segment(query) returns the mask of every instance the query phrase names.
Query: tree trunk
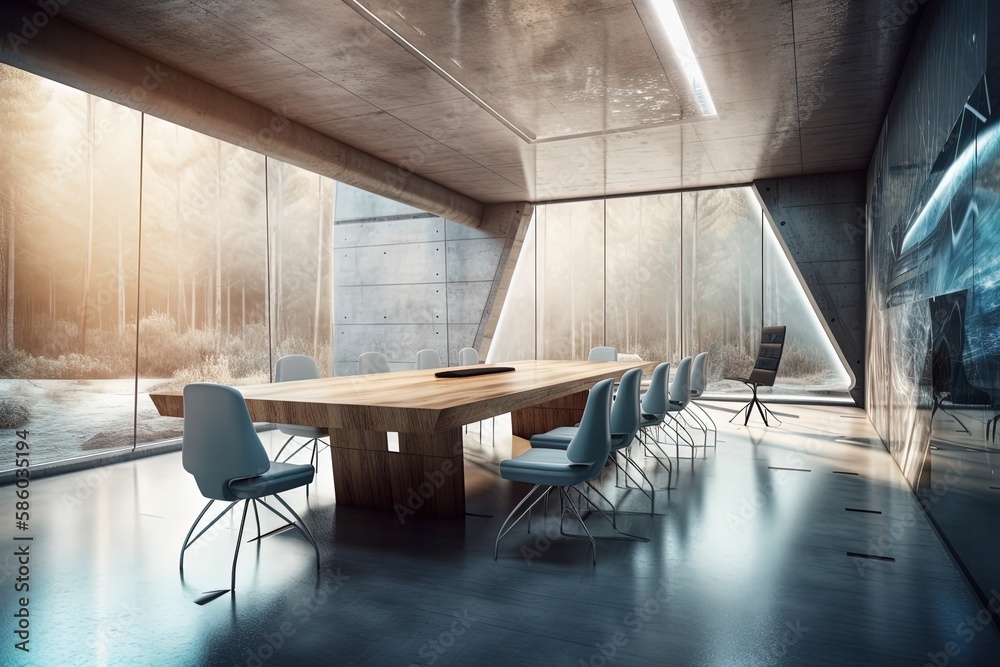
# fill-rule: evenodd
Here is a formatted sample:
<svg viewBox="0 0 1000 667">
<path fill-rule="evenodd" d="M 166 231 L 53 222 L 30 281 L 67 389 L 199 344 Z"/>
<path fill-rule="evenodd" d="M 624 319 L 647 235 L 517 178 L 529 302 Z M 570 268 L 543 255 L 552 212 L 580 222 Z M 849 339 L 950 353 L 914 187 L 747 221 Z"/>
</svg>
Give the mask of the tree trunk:
<svg viewBox="0 0 1000 667">
<path fill-rule="evenodd" d="M 125 285 L 123 261 L 122 228 L 120 214 L 117 218 L 117 246 L 118 250 L 117 255 L 117 274 L 118 278 L 117 283 L 118 288 L 117 325 L 119 333 L 123 334 L 125 330 Z"/>
<path fill-rule="evenodd" d="M 745 336 L 744 313 L 743 286 L 743 279 L 742 246 L 738 244 L 737 251 L 738 289 L 738 305 L 739 316 L 738 325 L 738 348 L 741 354 L 745 354 Z"/>
<path fill-rule="evenodd" d="M 177 324 L 179 333 L 183 333 L 188 329 L 187 324 L 187 313 L 185 301 L 185 285 L 184 278 L 180 262 L 177 262 L 177 269 L 178 292 L 177 303 Z"/>
<path fill-rule="evenodd" d="M 197 299 L 196 295 L 197 285 L 197 279 L 196 275 L 192 275 L 191 285 L 190 314 L 190 329 L 197 329 Z"/>
<path fill-rule="evenodd" d="M 94 168 L 96 147 L 91 140 L 88 152 L 88 216 L 87 237 L 85 251 L 85 262 L 83 280 L 83 291 L 81 303 L 81 333 L 80 348 L 81 354 L 86 354 L 89 299 L 93 253 L 94 209 Z M 94 96 L 88 95 L 87 102 L 87 125 L 88 139 L 93 139 L 94 133 L 94 108 L 95 100 Z"/>
<path fill-rule="evenodd" d="M 217 144 L 218 150 L 218 161 L 216 211 L 217 215 L 216 248 L 215 289 L 215 317 L 214 324 L 216 347 L 217 353 L 220 345 L 220 336 L 222 321 L 222 205 L 222 172 L 223 168 L 222 155 L 222 144 L 220 140 Z"/>
<path fill-rule="evenodd" d="M 7 233 L 6 246 L 6 294 L 4 314 L 4 326 L 3 343 L 5 351 L 13 351 L 14 347 L 15 273 L 15 226 L 14 202 L 12 197 L 10 201 L 11 211 L 4 215 Z M 7 210 L 4 206 L 0 210 Z"/>
</svg>

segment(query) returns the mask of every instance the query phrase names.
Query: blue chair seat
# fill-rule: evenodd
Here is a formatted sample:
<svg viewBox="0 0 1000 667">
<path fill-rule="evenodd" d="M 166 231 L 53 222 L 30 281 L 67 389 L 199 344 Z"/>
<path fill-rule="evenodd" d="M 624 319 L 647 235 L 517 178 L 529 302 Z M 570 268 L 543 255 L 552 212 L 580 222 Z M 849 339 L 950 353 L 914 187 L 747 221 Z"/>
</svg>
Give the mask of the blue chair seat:
<svg viewBox="0 0 1000 667">
<path fill-rule="evenodd" d="M 556 428 L 544 433 L 532 435 L 530 439 L 531 448 L 547 448 L 566 449 L 568 444 L 580 429 L 577 427 L 565 426 Z"/>
<path fill-rule="evenodd" d="M 243 479 L 235 479 L 229 482 L 229 489 L 236 498 L 241 499 L 259 498 L 279 493 L 311 483 L 316 469 L 311 465 L 305 465 L 271 462 L 270 467 L 267 471 L 257 476 Z"/>
<path fill-rule="evenodd" d="M 640 422 L 640 428 L 645 428 L 658 425 L 664 421 L 665 415 L 656 415 L 643 413 Z"/>
<path fill-rule="evenodd" d="M 568 447 L 569 443 L 578 431 L 578 427 L 559 427 L 548 432 L 531 436 L 530 443 L 532 448 L 549 449 L 560 449 L 564 450 Z M 611 450 L 619 449 L 625 445 L 625 439 L 628 434 L 615 433 L 611 433 Z"/>
<path fill-rule="evenodd" d="M 569 460 L 565 448 L 561 449 L 531 449 L 512 459 L 503 460 L 500 465 L 500 476 L 507 480 L 552 486 L 575 485 L 593 476 L 593 463 L 577 463 Z"/>
<path fill-rule="evenodd" d="M 286 435 L 311 439 L 325 437 L 329 435 L 328 429 L 320 427 L 285 424 L 278 425 L 281 432 Z"/>
</svg>

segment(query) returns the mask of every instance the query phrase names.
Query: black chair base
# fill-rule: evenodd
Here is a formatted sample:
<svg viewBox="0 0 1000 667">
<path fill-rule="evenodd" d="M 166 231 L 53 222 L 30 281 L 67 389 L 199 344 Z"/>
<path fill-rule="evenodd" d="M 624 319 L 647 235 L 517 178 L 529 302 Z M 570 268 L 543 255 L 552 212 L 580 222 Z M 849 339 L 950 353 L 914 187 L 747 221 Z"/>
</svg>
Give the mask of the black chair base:
<svg viewBox="0 0 1000 667">
<path fill-rule="evenodd" d="M 748 425 L 749 418 L 755 406 L 763 421 L 765 426 L 770 426 L 768 419 L 769 416 L 779 427 L 782 423 L 768 407 L 759 400 L 757 392 L 758 385 L 741 378 L 726 378 L 729 379 L 736 379 L 743 382 L 752 390 L 753 394 L 751 400 L 738 411 L 729 421 L 731 423 L 739 416 L 745 412 L 744 426 Z"/>
</svg>

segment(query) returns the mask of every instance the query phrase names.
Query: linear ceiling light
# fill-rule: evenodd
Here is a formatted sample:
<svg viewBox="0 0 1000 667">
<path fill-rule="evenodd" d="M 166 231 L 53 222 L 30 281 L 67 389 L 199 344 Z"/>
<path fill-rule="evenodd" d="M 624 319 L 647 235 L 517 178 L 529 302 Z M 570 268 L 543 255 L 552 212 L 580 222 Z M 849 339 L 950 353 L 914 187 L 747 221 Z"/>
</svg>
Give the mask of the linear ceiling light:
<svg viewBox="0 0 1000 667">
<path fill-rule="evenodd" d="M 684 73 L 692 89 L 698 104 L 703 114 L 707 116 L 715 116 L 717 113 L 701 69 L 693 51 L 692 46 L 675 5 L 674 0 L 652 0 L 652 5 L 659 21 L 665 32 Z"/>
</svg>

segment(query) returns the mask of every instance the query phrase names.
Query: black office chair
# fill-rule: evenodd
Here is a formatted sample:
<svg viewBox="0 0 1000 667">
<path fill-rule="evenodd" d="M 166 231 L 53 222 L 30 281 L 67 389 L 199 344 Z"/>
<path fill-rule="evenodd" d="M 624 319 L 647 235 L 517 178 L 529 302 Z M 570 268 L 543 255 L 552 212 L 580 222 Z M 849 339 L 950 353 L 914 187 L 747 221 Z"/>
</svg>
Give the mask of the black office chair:
<svg viewBox="0 0 1000 667">
<path fill-rule="evenodd" d="M 748 424 L 750 415 L 755 405 L 766 426 L 770 425 L 768 421 L 768 415 L 780 425 L 780 420 L 759 400 L 757 391 L 759 386 L 773 386 L 779 366 L 785 337 L 786 326 L 764 326 L 761 332 L 760 345 L 754 367 L 748 378 L 729 377 L 725 379 L 744 382 L 753 392 L 751 400 L 729 420 L 731 422 L 745 411 L 744 425 Z"/>
</svg>

